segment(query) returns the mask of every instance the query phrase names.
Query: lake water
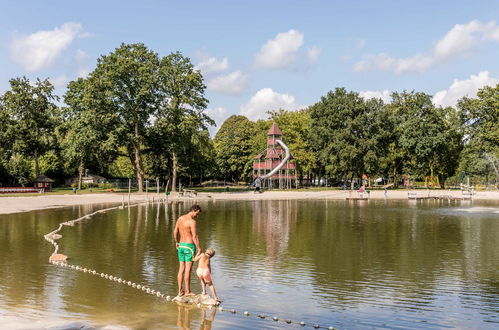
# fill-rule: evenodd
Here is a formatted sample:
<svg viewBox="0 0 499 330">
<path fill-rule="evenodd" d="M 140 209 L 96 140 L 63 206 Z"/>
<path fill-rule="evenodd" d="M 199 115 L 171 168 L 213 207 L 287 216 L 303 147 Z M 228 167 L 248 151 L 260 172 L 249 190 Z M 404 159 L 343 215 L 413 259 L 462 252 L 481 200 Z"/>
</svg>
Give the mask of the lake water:
<svg viewBox="0 0 499 330">
<path fill-rule="evenodd" d="M 440 203 L 432 201 L 332 201 L 285 200 L 281 201 L 221 201 L 200 203 L 204 210 L 198 220 L 198 230 L 202 248 L 212 247 L 217 251 L 212 263 L 214 283 L 225 308 L 235 308 L 237 313 L 182 307 L 124 285 L 95 276 L 52 265 L 47 262 L 53 248 L 42 236 L 57 228 L 58 224 L 111 205 L 79 206 L 0 216 L 0 320 L 15 317 L 37 320 L 52 319 L 83 320 L 97 326 L 116 324 L 136 329 L 178 328 L 249 329 L 280 328 L 299 329 L 300 325 L 257 318 L 258 314 L 306 322 L 309 329 L 313 324 L 341 329 L 385 328 L 470 328 L 491 329 L 499 327 L 499 202 L 464 202 Z M 151 204 L 99 214 L 72 227 L 63 226 L 60 252 L 69 256 L 71 263 L 114 275 L 172 295 L 176 293 L 177 258 L 172 233 L 176 218 L 190 208 L 192 201 L 178 204 Z M 193 271 L 191 284 L 195 293 L 201 290 Z M 252 316 L 243 316 L 242 311 L 249 311 Z"/>
</svg>

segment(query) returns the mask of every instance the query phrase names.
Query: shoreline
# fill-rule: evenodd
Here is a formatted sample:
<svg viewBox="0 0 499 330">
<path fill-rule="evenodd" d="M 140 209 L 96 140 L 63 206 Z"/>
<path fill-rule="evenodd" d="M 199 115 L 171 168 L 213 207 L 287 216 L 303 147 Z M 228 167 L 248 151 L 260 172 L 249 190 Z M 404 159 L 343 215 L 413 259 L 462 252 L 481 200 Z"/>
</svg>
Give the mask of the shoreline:
<svg viewBox="0 0 499 330">
<path fill-rule="evenodd" d="M 0 214 L 8 214 L 26 212 L 43 209 L 56 208 L 79 205 L 128 202 L 128 193 L 96 193 L 94 194 L 69 194 L 53 195 L 4 197 L 0 198 Z M 195 196 L 191 197 L 181 196 L 169 196 L 168 199 L 173 201 L 184 200 L 214 201 L 221 200 L 275 200 L 292 199 L 315 200 L 345 200 L 349 197 L 359 197 L 358 191 L 340 190 L 325 190 L 323 191 L 267 191 L 260 194 L 256 194 L 251 191 L 247 192 L 199 193 Z M 375 190 L 370 192 L 369 199 L 374 200 L 408 200 L 408 190 L 388 190 L 386 198 L 383 190 Z M 421 197 L 432 196 L 449 196 L 452 198 L 462 198 L 462 191 L 450 190 L 417 190 L 417 195 Z M 146 193 L 132 193 L 130 196 L 130 202 L 144 202 L 148 199 L 151 201 L 165 198 L 164 194 L 159 195 L 150 193 L 146 196 Z M 499 201 L 499 191 L 477 191 L 473 197 L 474 200 L 484 200 Z"/>
</svg>

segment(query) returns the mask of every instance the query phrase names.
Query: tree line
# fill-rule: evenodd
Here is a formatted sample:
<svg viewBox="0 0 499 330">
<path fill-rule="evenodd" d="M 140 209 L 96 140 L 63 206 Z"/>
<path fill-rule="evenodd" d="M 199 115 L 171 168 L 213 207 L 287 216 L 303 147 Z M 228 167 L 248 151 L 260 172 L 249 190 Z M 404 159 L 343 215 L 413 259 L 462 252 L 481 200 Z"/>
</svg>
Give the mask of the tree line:
<svg viewBox="0 0 499 330">
<path fill-rule="evenodd" d="M 392 101 L 386 105 L 381 99 L 364 99 L 358 93 L 339 88 L 329 92 L 310 107 L 297 111 L 278 110 L 269 112 L 269 120 L 252 122 L 243 116 L 231 116 L 223 123 L 214 140 L 219 175 L 228 180 L 247 180 L 252 175 L 252 158 L 265 147 L 265 136 L 272 123 L 276 122 L 282 130 L 285 141 L 296 159 L 298 176 L 301 182 L 305 178 L 317 182 L 324 178 L 334 185 L 367 175 L 371 178 L 380 178 L 397 186 L 403 177 L 423 181 L 427 178 L 438 178 L 438 183 L 443 187 L 446 181 L 456 184 L 464 181 L 464 177 L 471 177 L 474 183 L 494 183 L 499 186 L 499 85 L 480 89 L 476 98 L 465 97 L 459 100 L 456 107 L 441 107 L 433 104 L 431 95 L 419 92 L 395 92 L 391 94 Z"/>
<path fill-rule="evenodd" d="M 109 178 L 135 178 L 141 191 L 145 179 L 157 179 L 175 189 L 180 179 L 185 184 L 199 183 L 209 179 L 247 182 L 252 179 L 252 158 L 265 149 L 267 130 L 275 121 L 283 132 L 285 141 L 295 157 L 299 179 L 324 178 L 331 180 L 351 179 L 366 174 L 372 177 L 382 177 L 397 183 L 403 174 L 418 177 L 437 176 L 442 184 L 449 178 L 465 174 L 484 181 L 499 181 L 499 86 L 481 88 L 476 98 L 462 98 L 455 107 L 435 107 L 429 94 L 415 92 L 392 93 L 392 103 L 385 104 L 379 99 L 365 100 L 357 93 L 341 88 L 329 92 L 313 105 L 301 110 L 269 109 L 268 120 L 251 121 L 243 116 L 235 115 L 226 119 L 212 140 L 207 129 L 215 122 L 205 113 L 208 105 L 203 78 L 188 58 L 177 52 L 162 57 L 142 44 L 123 44 L 109 54 L 100 56 L 93 71 L 86 77 L 71 81 L 62 97 L 55 95 L 53 86 L 48 79 L 31 81 L 25 77 L 10 79 L 10 89 L 0 96 L 0 184 L 5 186 L 28 185 L 40 174 L 47 175 L 61 184 L 68 178 L 76 176 L 80 188 L 85 169 Z"/>
</svg>

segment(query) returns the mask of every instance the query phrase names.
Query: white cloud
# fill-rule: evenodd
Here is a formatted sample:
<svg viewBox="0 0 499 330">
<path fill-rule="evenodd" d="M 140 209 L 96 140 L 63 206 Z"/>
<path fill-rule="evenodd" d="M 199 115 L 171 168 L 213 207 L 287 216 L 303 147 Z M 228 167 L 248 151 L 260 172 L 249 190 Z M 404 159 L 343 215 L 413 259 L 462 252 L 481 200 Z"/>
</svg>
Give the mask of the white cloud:
<svg viewBox="0 0 499 330">
<path fill-rule="evenodd" d="M 78 49 L 75 55 L 75 58 L 78 63 L 80 63 L 85 62 L 88 58 L 89 56 L 83 50 L 79 49 Z"/>
<path fill-rule="evenodd" d="M 315 46 L 311 46 L 307 51 L 307 56 L 309 63 L 314 63 L 317 61 L 320 54 L 322 50 L 319 47 Z"/>
<path fill-rule="evenodd" d="M 302 33 L 296 30 L 292 29 L 287 32 L 277 34 L 275 38 L 267 41 L 261 48 L 255 57 L 255 64 L 257 68 L 280 69 L 289 68 L 293 63 L 297 52 L 303 44 L 304 37 Z"/>
<path fill-rule="evenodd" d="M 214 72 L 219 72 L 227 70 L 229 66 L 229 63 L 227 58 L 223 58 L 222 60 L 218 60 L 217 58 L 213 57 L 208 57 L 201 55 L 201 60 L 195 68 L 196 70 L 200 70 L 203 74 L 206 74 Z"/>
<path fill-rule="evenodd" d="M 433 98 L 433 103 L 438 106 L 455 106 L 458 100 L 465 96 L 470 97 L 475 97 L 479 89 L 485 86 L 494 86 L 499 84 L 499 79 L 497 78 L 490 77 L 488 71 L 482 71 L 475 75 L 471 75 L 468 79 L 462 80 L 455 79 L 451 85 L 447 90 L 443 90 L 436 93 Z"/>
<path fill-rule="evenodd" d="M 11 41 L 10 48 L 10 54 L 13 61 L 23 66 L 26 71 L 33 72 L 51 66 L 63 50 L 67 48 L 76 37 L 81 29 L 81 24 L 72 22 L 67 22 L 53 30 L 43 31 L 39 31 L 27 36 L 17 36 Z"/>
<path fill-rule="evenodd" d="M 267 111 L 283 109 L 290 110 L 296 110 L 302 108 L 296 101 L 294 97 L 288 94 L 283 94 L 275 92 L 270 88 L 263 88 L 256 93 L 249 101 L 240 107 L 240 114 L 245 116 L 252 120 L 265 119 L 269 116 L 266 113 Z"/>
<path fill-rule="evenodd" d="M 248 77 L 244 73 L 239 70 L 233 72 L 226 75 L 222 75 L 212 78 L 207 84 L 207 89 L 213 91 L 231 95 L 237 95 L 241 93 L 248 85 Z"/>
<path fill-rule="evenodd" d="M 368 55 L 362 60 L 355 64 L 353 70 L 357 72 L 368 71 L 390 71 L 398 74 L 410 72 L 422 73 L 436 64 L 448 61 L 460 56 L 467 55 L 477 50 L 479 46 L 488 41 L 499 41 L 499 28 L 494 20 L 484 24 L 477 20 L 473 20 L 465 24 L 456 24 L 452 29 L 447 32 L 445 36 L 438 41 L 431 51 L 424 54 L 418 54 L 404 58 L 395 58 L 383 53 L 372 55 Z"/>
<path fill-rule="evenodd" d="M 60 75 L 54 78 L 51 78 L 50 80 L 51 82 L 56 88 L 60 87 L 64 87 L 67 83 L 69 81 L 68 77 L 64 74 L 62 75 Z"/>
<path fill-rule="evenodd" d="M 363 91 L 359 92 L 359 96 L 360 96 L 366 100 L 374 98 L 378 98 L 382 99 L 384 103 L 389 103 L 391 102 L 391 98 L 390 93 L 388 90 L 383 90 L 382 92 L 378 91 Z"/>
</svg>

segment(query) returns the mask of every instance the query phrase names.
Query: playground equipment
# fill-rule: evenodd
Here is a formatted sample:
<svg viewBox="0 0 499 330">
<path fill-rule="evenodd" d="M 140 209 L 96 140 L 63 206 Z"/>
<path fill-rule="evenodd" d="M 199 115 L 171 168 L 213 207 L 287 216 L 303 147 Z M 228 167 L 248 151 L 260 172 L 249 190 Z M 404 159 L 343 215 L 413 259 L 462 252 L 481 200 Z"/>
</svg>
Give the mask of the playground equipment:
<svg viewBox="0 0 499 330">
<path fill-rule="evenodd" d="M 256 180 L 249 186 L 252 187 L 258 187 L 261 185 L 261 181 L 267 178 L 271 177 L 276 173 L 287 163 L 291 156 L 289 149 L 283 141 L 277 138 L 276 143 L 277 143 L 284 149 L 285 153 L 285 157 L 274 169 L 267 173 L 256 178 Z"/>
<path fill-rule="evenodd" d="M 293 157 L 285 143 L 282 140 L 282 133 L 276 123 L 273 123 L 267 134 L 267 145 L 265 149 L 253 158 L 253 176 L 254 182 L 248 187 L 256 187 L 257 189 L 261 187 L 284 189 L 292 188 L 294 182 L 297 187 L 296 164 L 289 161 L 294 158 Z"/>
</svg>

